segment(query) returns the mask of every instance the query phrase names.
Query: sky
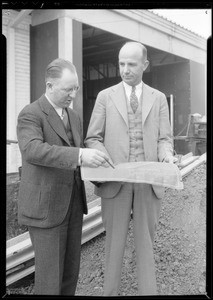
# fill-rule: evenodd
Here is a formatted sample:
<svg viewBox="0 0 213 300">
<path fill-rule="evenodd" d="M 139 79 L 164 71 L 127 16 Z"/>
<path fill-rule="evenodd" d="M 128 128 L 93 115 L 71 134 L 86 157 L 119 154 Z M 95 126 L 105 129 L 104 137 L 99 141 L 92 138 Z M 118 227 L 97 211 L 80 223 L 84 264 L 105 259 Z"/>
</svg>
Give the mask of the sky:
<svg viewBox="0 0 213 300">
<path fill-rule="evenodd" d="M 153 9 L 149 11 L 151 11 L 158 14 L 159 15 L 165 17 L 169 20 L 174 22 L 198 34 L 207 39 L 208 37 L 212 35 L 211 27 L 211 13 L 212 13 L 211 9 Z"/>
</svg>

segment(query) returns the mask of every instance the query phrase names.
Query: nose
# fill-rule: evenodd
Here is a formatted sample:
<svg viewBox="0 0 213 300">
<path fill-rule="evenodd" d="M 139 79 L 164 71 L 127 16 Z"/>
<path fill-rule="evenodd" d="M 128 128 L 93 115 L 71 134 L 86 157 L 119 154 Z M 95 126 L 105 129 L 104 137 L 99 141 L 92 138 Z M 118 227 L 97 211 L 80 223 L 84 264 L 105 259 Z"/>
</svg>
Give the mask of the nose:
<svg viewBox="0 0 213 300">
<path fill-rule="evenodd" d="M 123 69 L 124 74 L 125 73 L 129 73 L 129 70 L 128 65 L 125 65 Z"/>
</svg>

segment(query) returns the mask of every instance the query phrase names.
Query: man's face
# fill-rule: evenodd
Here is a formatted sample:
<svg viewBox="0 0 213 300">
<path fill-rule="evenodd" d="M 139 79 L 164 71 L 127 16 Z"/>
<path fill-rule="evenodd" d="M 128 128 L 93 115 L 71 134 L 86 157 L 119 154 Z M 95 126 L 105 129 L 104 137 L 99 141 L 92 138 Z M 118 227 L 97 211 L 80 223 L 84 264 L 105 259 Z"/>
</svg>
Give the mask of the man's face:
<svg viewBox="0 0 213 300">
<path fill-rule="evenodd" d="M 71 103 L 76 96 L 78 84 L 78 78 L 77 74 L 73 74 L 69 69 L 64 69 L 61 78 L 57 79 L 52 83 L 49 91 L 51 100 L 53 103 L 62 108 L 64 108 L 69 107 Z"/>
<path fill-rule="evenodd" d="M 120 75 L 123 81 L 129 85 L 134 86 L 140 83 L 142 79 L 143 73 L 147 67 L 148 65 L 148 61 L 145 61 L 143 57 L 142 51 L 140 47 L 136 45 L 129 44 L 122 47 L 120 51 L 119 56 L 119 65 Z"/>
</svg>

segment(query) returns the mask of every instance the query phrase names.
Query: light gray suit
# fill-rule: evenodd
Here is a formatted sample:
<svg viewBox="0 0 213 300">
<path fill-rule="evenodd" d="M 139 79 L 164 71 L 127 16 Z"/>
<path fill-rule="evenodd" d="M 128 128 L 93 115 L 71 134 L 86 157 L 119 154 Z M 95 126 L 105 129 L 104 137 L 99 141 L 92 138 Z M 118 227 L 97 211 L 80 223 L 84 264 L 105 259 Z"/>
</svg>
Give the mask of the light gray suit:
<svg viewBox="0 0 213 300">
<path fill-rule="evenodd" d="M 154 234 L 158 221 L 160 211 L 161 199 L 164 194 L 164 188 L 157 186 L 153 186 L 146 184 L 123 184 L 120 182 L 106 182 L 95 188 L 95 193 L 102 198 L 102 214 L 103 220 L 106 230 L 106 251 L 105 290 L 105 295 L 116 295 L 118 292 L 122 262 L 131 209 L 133 209 L 134 231 L 137 260 L 139 288 L 140 295 L 151 294 L 156 294 L 156 284 L 155 279 L 153 251 L 152 246 L 154 239 Z M 109 155 L 115 165 L 119 163 L 128 162 L 130 147 L 128 117 L 125 92 L 122 82 L 102 91 L 98 94 L 91 118 L 85 142 L 86 147 L 99 149 Z M 144 153 L 145 161 L 162 161 L 167 156 L 173 156 L 173 145 L 171 137 L 171 130 L 169 120 L 169 113 L 167 101 L 165 95 L 159 91 L 150 87 L 143 83 L 142 94 L 142 122 Z"/>
</svg>

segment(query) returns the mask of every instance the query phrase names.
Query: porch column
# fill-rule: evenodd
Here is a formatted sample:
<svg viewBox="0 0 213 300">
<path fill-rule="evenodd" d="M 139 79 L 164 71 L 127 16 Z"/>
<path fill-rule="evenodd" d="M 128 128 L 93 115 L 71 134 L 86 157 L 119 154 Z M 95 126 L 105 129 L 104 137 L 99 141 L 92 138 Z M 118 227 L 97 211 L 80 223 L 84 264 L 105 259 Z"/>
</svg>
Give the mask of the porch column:
<svg viewBox="0 0 213 300">
<path fill-rule="evenodd" d="M 15 71 L 15 32 L 14 28 L 8 27 L 7 36 L 7 139 L 13 140 L 17 140 L 16 133 L 16 118 L 17 120 L 16 111 L 16 98 Z"/>
<path fill-rule="evenodd" d="M 82 23 L 75 21 L 71 17 L 63 16 L 58 19 L 58 57 L 66 59 L 70 61 L 75 65 L 77 72 L 79 80 L 80 90 L 77 95 L 73 103 L 73 107 L 78 113 L 80 117 L 83 125 L 83 93 L 82 89 L 83 89 L 82 66 L 83 53 L 82 48 Z"/>
</svg>

